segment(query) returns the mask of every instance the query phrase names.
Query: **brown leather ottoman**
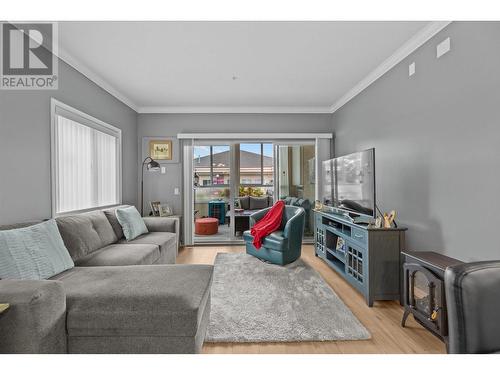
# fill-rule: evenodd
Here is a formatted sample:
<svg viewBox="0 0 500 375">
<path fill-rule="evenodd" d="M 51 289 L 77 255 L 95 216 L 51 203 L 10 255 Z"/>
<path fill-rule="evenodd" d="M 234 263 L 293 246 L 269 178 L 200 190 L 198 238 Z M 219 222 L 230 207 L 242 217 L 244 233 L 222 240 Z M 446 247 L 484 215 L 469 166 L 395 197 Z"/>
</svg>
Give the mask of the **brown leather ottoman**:
<svg viewBox="0 0 500 375">
<path fill-rule="evenodd" d="M 217 234 L 218 232 L 218 228 L 219 220 L 216 218 L 202 218 L 198 219 L 195 219 L 195 234 L 200 235 L 210 235 Z"/>
</svg>

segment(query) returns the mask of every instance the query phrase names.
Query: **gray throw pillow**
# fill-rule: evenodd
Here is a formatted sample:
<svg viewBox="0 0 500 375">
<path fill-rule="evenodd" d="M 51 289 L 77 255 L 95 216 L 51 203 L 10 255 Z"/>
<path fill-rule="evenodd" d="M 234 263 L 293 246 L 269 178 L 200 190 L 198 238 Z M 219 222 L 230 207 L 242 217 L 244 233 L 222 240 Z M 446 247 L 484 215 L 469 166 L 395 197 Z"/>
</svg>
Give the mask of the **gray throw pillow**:
<svg viewBox="0 0 500 375">
<path fill-rule="evenodd" d="M 250 210 L 264 209 L 268 207 L 269 205 L 269 201 L 267 196 L 263 197 L 250 197 Z"/>
<path fill-rule="evenodd" d="M 47 279 L 75 266 L 69 253 L 64 244 L 56 223 L 54 219 L 44 222 L 31 226 L 23 228 L 0 231 L 0 279 L 11 279 L 38 280 Z"/>
<path fill-rule="evenodd" d="M 118 208 L 116 211 L 116 216 L 119 222 L 122 227 L 124 235 L 127 241 L 130 241 L 134 239 L 143 234 L 148 233 L 148 230 L 143 219 L 140 214 L 134 206 L 123 208 Z"/>
<path fill-rule="evenodd" d="M 117 208 L 113 208 L 111 209 L 105 210 L 103 211 L 105 215 L 112 227 L 116 235 L 118 240 L 123 239 L 124 235 L 122 228 L 116 216 L 116 212 Z"/>
<path fill-rule="evenodd" d="M 249 210 L 250 208 L 250 197 L 248 196 L 241 196 L 243 197 L 239 197 L 241 209 L 245 210 Z"/>
</svg>

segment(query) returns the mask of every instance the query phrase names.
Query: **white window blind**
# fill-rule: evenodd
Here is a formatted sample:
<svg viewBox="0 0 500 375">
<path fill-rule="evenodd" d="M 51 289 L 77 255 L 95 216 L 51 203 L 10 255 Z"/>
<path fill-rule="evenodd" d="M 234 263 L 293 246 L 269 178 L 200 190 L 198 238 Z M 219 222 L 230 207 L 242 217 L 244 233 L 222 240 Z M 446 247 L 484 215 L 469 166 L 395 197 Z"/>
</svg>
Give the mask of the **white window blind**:
<svg viewBox="0 0 500 375">
<path fill-rule="evenodd" d="M 113 127 L 54 100 L 53 107 L 52 141 L 53 201 L 54 216 L 58 214 L 114 205 L 121 203 L 121 176 L 120 171 L 121 159 L 121 131 Z"/>
</svg>

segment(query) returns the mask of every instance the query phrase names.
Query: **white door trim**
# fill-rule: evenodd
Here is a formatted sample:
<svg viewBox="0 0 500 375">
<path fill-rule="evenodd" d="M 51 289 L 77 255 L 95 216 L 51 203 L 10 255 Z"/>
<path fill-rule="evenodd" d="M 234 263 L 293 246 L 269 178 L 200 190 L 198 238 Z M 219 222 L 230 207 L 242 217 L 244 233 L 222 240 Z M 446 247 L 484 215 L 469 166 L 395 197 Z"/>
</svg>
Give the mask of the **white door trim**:
<svg viewBox="0 0 500 375">
<path fill-rule="evenodd" d="M 333 133 L 180 133 L 176 136 L 180 139 L 213 139 L 220 140 L 224 139 L 231 140 L 265 140 L 268 142 L 272 142 L 273 140 L 286 139 L 293 139 L 297 140 L 304 139 L 316 139 L 320 138 L 329 139 L 333 139 Z"/>
</svg>

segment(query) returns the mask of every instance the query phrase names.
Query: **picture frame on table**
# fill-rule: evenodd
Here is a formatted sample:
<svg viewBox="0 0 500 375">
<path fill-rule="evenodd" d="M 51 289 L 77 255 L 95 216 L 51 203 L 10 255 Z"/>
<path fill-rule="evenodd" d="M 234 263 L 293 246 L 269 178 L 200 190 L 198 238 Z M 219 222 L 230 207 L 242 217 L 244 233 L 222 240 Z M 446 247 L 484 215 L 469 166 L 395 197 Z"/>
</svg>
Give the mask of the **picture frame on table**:
<svg viewBox="0 0 500 375">
<path fill-rule="evenodd" d="M 167 217 L 173 215 L 173 211 L 171 207 L 167 204 L 160 204 L 159 209 L 159 216 L 162 217 Z"/>
<path fill-rule="evenodd" d="M 161 203 L 158 201 L 151 201 L 150 204 L 152 215 L 153 216 L 160 216 L 160 207 Z"/>
</svg>

